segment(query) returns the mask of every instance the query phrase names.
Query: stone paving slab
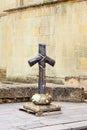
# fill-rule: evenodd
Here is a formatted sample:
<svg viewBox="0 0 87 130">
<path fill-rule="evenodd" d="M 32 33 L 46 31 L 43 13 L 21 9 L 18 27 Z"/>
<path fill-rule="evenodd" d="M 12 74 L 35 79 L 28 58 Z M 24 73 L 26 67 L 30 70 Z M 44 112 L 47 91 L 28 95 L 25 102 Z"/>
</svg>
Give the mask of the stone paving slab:
<svg viewBox="0 0 87 130">
<path fill-rule="evenodd" d="M 47 116 L 37 117 L 31 114 L 29 114 L 25 112 L 19 111 L 19 108 L 25 104 L 26 103 L 18 103 L 4 104 L 0 104 L 0 130 L 55 130 L 53 129 L 58 130 L 87 130 L 87 103 L 78 103 L 60 102 L 53 102 L 53 104 L 60 105 L 62 109 L 62 114 L 55 115 L 51 115 Z"/>
<path fill-rule="evenodd" d="M 65 126 L 74 130 L 78 130 L 82 129 L 82 130 L 86 129 L 87 130 L 87 121 L 84 121 L 80 122 L 76 122 L 68 124 L 65 124 Z"/>
<path fill-rule="evenodd" d="M 71 130 L 71 128 L 67 126 L 63 125 L 56 125 L 54 126 L 48 126 L 40 128 L 36 128 L 35 130 Z M 31 129 L 29 129 L 29 130 L 33 130 Z M 28 130 L 28 129 L 27 129 L 27 130 Z"/>
</svg>

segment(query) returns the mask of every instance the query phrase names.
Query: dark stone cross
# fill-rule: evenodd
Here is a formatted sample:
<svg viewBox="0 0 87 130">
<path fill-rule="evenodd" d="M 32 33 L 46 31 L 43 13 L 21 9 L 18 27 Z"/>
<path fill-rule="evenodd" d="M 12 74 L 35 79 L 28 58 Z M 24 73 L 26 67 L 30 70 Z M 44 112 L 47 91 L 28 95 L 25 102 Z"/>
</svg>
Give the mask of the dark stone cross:
<svg viewBox="0 0 87 130">
<path fill-rule="evenodd" d="M 29 60 L 28 62 L 30 66 L 32 66 L 37 63 L 39 63 L 39 75 L 38 88 L 38 93 L 40 94 L 44 94 L 47 92 L 45 91 L 46 85 L 45 73 L 45 69 L 46 65 L 45 63 L 47 63 L 52 66 L 56 65 L 55 64 L 55 61 L 49 57 L 47 56 L 46 55 L 46 45 L 42 44 L 39 44 L 39 55 L 34 58 Z"/>
<path fill-rule="evenodd" d="M 46 84 L 45 73 L 46 63 L 47 63 L 52 66 L 54 66 L 55 62 L 55 61 L 46 55 L 46 46 L 43 44 L 39 44 L 39 52 L 38 56 L 37 56 L 34 58 L 29 60 L 28 62 L 30 66 L 32 66 L 37 63 L 39 64 L 39 74 L 38 89 L 38 95 L 37 93 L 33 95 L 31 99 L 32 99 L 32 103 L 26 104 L 22 106 L 24 107 L 20 108 L 20 110 L 25 111 L 29 113 L 29 112 L 36 115 L 36 116 L 40 116 L 45 114 L 48 113 L 48 114 L 53 112 L 54 113 L 58 111 L 58 112 L 61 111 L 61 107 L 58 105 L 56 105 L 50 104 L 52 100 L 52 96 L 48 94 L 46 94 L 45 87 L 46 89 Z M 35 106 L 38 105 L 37 107 Z"/>
</svg>

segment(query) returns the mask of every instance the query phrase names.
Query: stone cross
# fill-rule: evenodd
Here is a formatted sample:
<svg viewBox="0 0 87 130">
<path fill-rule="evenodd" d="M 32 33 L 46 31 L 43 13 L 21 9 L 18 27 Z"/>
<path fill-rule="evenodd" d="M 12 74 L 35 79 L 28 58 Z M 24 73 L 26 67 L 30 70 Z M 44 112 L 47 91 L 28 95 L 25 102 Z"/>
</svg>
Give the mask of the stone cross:
<svg viewBox="0 0 87 130">
<path fill-rule="evenodd" d="M 38 93 L 40 94 L 44 94 L 47 92 L 45 91 L 46 85 L 45 72 L 45 71 L 46 64 L 44 63 L 47 63 L 52 66 L 56 65 L 55 64 L 55 61 L 49 57 L 47 56 L 46 55 L 46 45 L 42 44 L 39 44 L 39 52 L 38 56 L 37 56 L 34 58 L 29 60 L 28 62 L 30 66 L 32 66 L 37 63 L 39 63 L 39 75 L 38 88 Z"/>
</svg>

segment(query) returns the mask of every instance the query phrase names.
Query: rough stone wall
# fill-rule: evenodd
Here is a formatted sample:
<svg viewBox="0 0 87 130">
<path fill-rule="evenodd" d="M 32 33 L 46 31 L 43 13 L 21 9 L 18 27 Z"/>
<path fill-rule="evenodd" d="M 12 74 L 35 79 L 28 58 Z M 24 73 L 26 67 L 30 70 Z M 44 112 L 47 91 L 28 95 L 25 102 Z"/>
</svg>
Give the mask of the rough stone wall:
<svg viewBox="0 0 87 130">
<path fill-rule="evenodd" d="M 0 69 L 0 82 L 4 81 L 5 79 L 6 81 L 6 70 L 4 69 Z"/>
<path fill-rule="evenodd" d="M 10 78 L 26 79 L 25 80 L 29 79 L 29 77 L 34 77 L 38 75 L 38 69 L 37 65 L 31 68 L 28 65 L 27 61 L 38 54 L 38 43 L 45 43 L 47 46 L 47 55 L 55 59 L 56 63 L 54 68 L 51 67 L 47 65 L 47 69 L 46 73 L 48 77 L 56 77 L 77 76 L 87 76 L 87 1 L 82 1 L 78 2 L 74 1 L 75 2 L 71 1 L 72 2 L 59 3 L 40 6 L 32 7 L 25 9 L 16 10 L 8 13 L 8 14 L 0 19 L 0 43 L 1 53 L 0 51 L 1 62 L 0 67 L 4 67 L 7 68 L 7 77 Z"/>
</svg>

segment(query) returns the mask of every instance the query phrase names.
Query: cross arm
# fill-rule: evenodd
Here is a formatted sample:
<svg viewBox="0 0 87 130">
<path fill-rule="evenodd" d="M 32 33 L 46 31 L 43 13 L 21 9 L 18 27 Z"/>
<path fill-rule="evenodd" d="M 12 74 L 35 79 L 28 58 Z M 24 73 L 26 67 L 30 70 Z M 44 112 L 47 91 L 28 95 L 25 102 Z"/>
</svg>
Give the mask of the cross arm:
<svg viewBox="0 0 87 130">
<path fill-rule="evenodd" d="M 55 64 L 55 60 L 54 60 L 51 58 L 47 56 L 46 57 L 45 62 L 52 66 L 56 65 Z"/>
<path fill-rule="evenodd" d="M 42 57 L 38 55 L 38 56 L 35 57 L 29 60 L 28 63 L 31 67 L 32 66 L 39 62 L 42 58 Z"/>
</svg>

